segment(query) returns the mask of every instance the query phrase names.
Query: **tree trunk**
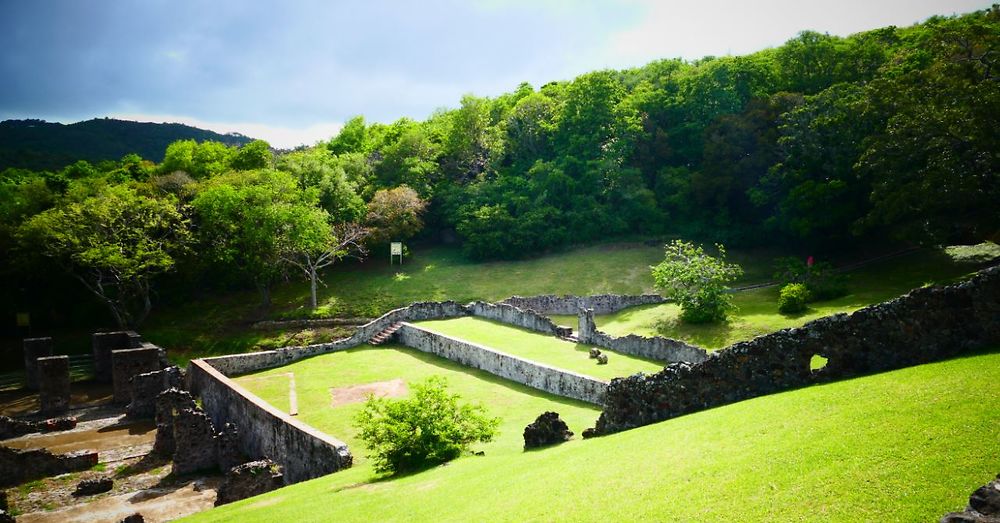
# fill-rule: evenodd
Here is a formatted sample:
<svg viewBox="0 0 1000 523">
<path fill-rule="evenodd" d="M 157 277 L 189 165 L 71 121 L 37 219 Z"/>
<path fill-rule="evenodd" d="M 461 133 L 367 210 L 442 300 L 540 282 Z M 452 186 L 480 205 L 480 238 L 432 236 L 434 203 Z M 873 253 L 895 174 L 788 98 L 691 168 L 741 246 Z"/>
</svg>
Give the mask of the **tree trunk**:
<svg viewBox="0 0 1000 523">
<path fill-rule="evenodd" d="M 271 297 L 270 288 L 269 284 L 265 283 L 258 283 L 257 286 L 260 294 L 261 300 L 260 306 L 262 310 L 268 310 L 271 306 Z"/>
<path fill-rule="evenodd" d="M 317 297 L 317 281 L 318 277 L 317 272 L 315 268 L 310 268 L 310 288 L 311 292 L 310 301 L 310 306 L 311 310 L 315 310 L 318 306 Z"/>
</svg>

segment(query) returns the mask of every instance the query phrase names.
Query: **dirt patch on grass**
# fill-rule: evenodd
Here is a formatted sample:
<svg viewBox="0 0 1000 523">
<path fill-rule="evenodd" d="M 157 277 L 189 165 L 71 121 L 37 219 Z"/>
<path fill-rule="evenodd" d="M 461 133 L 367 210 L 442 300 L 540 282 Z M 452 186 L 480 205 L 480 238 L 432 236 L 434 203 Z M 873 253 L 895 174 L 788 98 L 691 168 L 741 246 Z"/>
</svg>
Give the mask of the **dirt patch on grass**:
<svg viewBox="0 0 1000 523">
<path fill-rule="evenodd" d="M 330 389 L 331 397 L 331 406 L 335 407 L 337 406 L 361 402 L 365 401 L 369 393 L 378 397 L 400 397 L 406 395 L 408 391 L 406 383 L 400 379 L 392 380 Z"/>
</svg>

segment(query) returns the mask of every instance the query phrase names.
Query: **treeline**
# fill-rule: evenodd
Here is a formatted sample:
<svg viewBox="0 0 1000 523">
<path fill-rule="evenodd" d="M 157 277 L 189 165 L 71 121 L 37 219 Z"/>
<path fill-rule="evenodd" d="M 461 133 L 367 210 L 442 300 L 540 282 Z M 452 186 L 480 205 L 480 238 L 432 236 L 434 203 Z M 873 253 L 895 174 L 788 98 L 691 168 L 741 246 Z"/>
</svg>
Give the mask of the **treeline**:
<svg viewBox="0 0 1000 523">
<path fill-rule="evenodd" d="M 143 158 L 158 162 L 162 160 L 165 148 L 172 142 L 183 139 L 220 141 L 228 145 L 239 146 L 252 141 L 248 137 L 237 134 L 222 134 L 177 123 L 151 123 L 126 121 L 109 118 L 101 118 L 69 124 L 53 123 L 40 120 L 8 120 L 0 122 L 0 169 L 17 168 L 36 170 L 59 170 L 79 160 L 86 160 L 92 163 L 116 160 L 128 154 L 137 154 Z"/>
<path fill-rule="evenodd" d="M 419 234 L 432 241 L 457 238 L 469 256 L 486 259 L 520 257 L 571 244 L 618 236 L 675 234 L 745 246 L 783 243 L 834 248 L 865 236 L 928 243 L 973 241 L 996 235 L 1000 227 L 1000 75 L 1000 8 L 994 8 L 958 17 L 938 17 L 908 28 L 890 27 L 842 38 L 806 31 L 780 47 L 745 56 L 659 61 L 637 69 L 595 72 L 536 88 L 526 84 L 496 98 L 464 96 L 458 109 L 439 110 L 425 120 L 369 124 L 357 116 L 327 143 L 275 157 L 265 141 L 234 147 L 215 142 L 178 141 L 167 147 L 159 165 L 133 155 L 96 165 L 81 161 L 57 171 L 6 170 L 0 176 L 0 248 L 7 252 L 3 271 L 25 279 L 53 265 L 65 269 L 109 306 L 121 324 L 135 324 L 149 312 L 152 282 L 170 270 L 186 281 L 256 285 L 266 304 L 270 285 L 279 278 L 300 273 L 314 283 L 324 265 L 374 245 Z"/>
</svg>

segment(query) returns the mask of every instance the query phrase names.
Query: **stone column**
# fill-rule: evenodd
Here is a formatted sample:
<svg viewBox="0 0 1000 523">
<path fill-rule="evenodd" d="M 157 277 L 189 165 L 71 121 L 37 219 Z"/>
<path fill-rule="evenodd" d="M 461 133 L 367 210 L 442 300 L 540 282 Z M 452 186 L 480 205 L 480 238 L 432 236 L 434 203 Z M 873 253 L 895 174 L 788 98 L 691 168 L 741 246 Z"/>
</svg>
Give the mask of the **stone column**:
<svg viewBox="0 0 1000 523">
<path fill-rule="evenodd" d="M 40 406 L 41 414 L 49 416 L 64 414 L 70 407 L 70 383 L 69 360 L 67 355 L 37 358 Z"/>
<path fill-rule="evenodd" d="M 52 356 L 53 352 L 53 341 L 51 337 L 43 337 L 39 338 L 28 338 L 23 340 L 23 352 L 25 364 L 26 380 L 26 387 L 30 390 L 38 390 L 38 374 L 36 360 L 40 357 Z"/>
<path fill-rule="evenodd" d="M 141 336 L 131 331 L 119 331 L 113 332 L 93 333 L 92 338 L 92 349 L 94 360 L 96 380 L 103 383 L 112 383 L 113 378 L 112 369 L 111 353 L 115 350 L 134 348 L 141 346 Z"/>
<path fill-rule="evenodd" d="M 122 405 L 128 404 L 132 399 L 132 387 L 130 381 L 136 375 L 160 370 L 160 348 L 150 345 L 142 348 L 111 350 L 112 378 L 114 398 L 115 403 Z"/>
<path fill-rule="evenodd" d="M 577 336 L 579 342 L 585 344 L 590 343 L 596 331 L 596 326 L 593 318 L 594 314 L 593 309 L 588 309 L 580 308 L 578 314 L 578 322 L 579 320 Z"/>
</svg>

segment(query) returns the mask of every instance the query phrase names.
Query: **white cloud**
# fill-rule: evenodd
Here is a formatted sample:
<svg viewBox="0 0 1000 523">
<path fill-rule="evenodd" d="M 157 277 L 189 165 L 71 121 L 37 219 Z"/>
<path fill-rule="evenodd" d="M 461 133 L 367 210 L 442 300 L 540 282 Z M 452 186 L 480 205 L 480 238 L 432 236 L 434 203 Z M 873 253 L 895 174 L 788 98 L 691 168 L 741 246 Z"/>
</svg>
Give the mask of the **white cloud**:
<svg viewBox="0 0 1000 523">
<path fill-rule="evenodd" d="M 180 123 L 221 133 L 237 132 L 255 138 L 266 140 L 274 147 L 290 149 L 300 145 L 313 145 L 317 142 L 327 140 L 338 133 L 343 126 L 342 122 L 324 123 L 296 128 L 246 122 L 241 123 L 208 121 L 186 116 L 145 114 L 114 114 L 110 117 L 126 120 L 160 123 Z"/>
<path fill-rule="evenodd" d="M 921 21 L 932 15 L 950 15 L 988 7 L 989 1 L 975 0 L 887 0 L 876 2 L 868 0 L 841 0 L 835 3 L 798 0 L 783 0 L 692 2 L 645 0 L 631 0 L 646 10 L 641 22 L 630 28 L 611 35 L 607 50 L 608 60 L 634 66 L 661 58 L 675 58 L 696 59 L 705 56 L 740 55 L 779 45 L 803 30 L 812 30 L 844 36 L 861 31 L 890 25 L 905 26 Z"/>
</svg>

